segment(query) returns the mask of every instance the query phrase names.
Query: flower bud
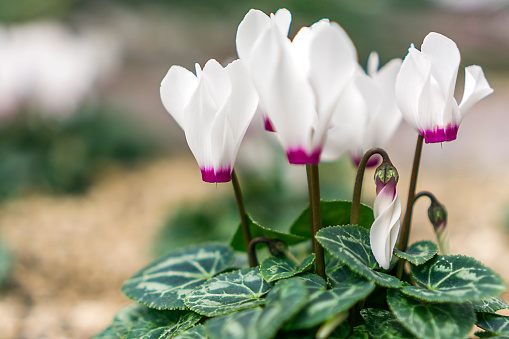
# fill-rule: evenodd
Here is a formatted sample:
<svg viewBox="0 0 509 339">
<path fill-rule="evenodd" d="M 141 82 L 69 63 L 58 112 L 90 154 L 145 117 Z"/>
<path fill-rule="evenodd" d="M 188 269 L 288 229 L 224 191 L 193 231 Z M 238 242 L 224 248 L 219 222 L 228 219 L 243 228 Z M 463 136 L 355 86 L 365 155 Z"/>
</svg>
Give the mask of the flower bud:
<svg viewBox="0 0 509 339">
<path fill-rule="evenodd" d="M 431 203 L 428 209 L 428 215 L 429 219 L 432 224 L 437 237 L 437 238 L 441 252 L 446 255 L 451 254 L 451 250 L 450 241 L 448 233 L 448 229 L 446 228 L 447 222 L 447 211 L 444 205 L 435 199 L 431 199 Z"/>
<path fill-rule="evenodd" d="M 396 187 L 399 177 L 397 170 L 388 159 L 384 159 L 382 163 L 375 172 L 374 180 L 375 178 L 377 196 L 374 203 L 374 212 L 375 220 L 372 225 L 370 233 L 370 243 L 373 254 L 380 267 L 386 270 L 390 268 L 390 264 L 394 247 L 396 243 L 400 227 L 401 203 L 396 191 Z"/>
</svg>

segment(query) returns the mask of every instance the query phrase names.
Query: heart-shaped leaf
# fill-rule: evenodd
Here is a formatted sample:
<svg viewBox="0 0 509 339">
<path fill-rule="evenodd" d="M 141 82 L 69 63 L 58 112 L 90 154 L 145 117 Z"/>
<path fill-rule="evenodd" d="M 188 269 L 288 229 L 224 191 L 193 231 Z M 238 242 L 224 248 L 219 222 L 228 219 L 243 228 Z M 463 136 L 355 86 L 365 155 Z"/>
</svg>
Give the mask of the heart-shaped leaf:
<svg viewBox="0 0 509 339">
<path fill-rule="evenodd" d="M 186 296 L 185 303 L 188 308 L 202 315 L 212 317 L 232 312 L 243 309 L 255 307 L 265 303 L 265 299 L 261 298 L 270 290 L 270 286 L 263 278 L 258 268 L 249 268 L 222 274 L 209 280 L 198 287 Z"/>
<path fill-rule="evenodd" d="M 184 298 L 186 294 L 212 277 L 232 266 L 234 256 L 231 248 L 223 245 L 211 244 L 184 249 L 170 254 L 156 261 L 123 283 L 122 292 L 129 298 L 152 308 L 161 309 L 185 309 Z"/>
<path fill-rule="evenodd" d="M 377 339 L 414 339 L 415 337 L 410 333 L 399 323 L 391 312 L 385 310 L 370 308 L 360 310 L 361 315 L 365 322 L 370 335 Z"/>
<path fill-rule="evenodd" d="M 202 317 L 194 312 L 177 310 L 158 310 L 149 308 L 143 305 L 133 303 L 121 310 L 116 314 L 111 326 L 94 338 L 119 338 L 123 339 L 132 338 L 157 339 L 163 339 L 170 338 L 191 327 L 197 323 Z"/>
<path fill-rule="evenodd" d="M 269 257 L 263 261 L 260 265 L 260 270 L 264 278 L 267 282 L 271 282 L 291 277 L 303 272 L 305 270 L 309 268 L 313 264 L 315 257 L 314 253 L 307 257 L 306 257 L 300 265 L 298 265 L 292 260 L 287 258 L 279 257 Z"/>
<path fill-rule="evenodd" d="M 452 302 L 461 303 L 471 301 L 478 301 L 498 295 L 505 291 L 505 284 L 501 277 L 495 272 L 474 259 L 466 256 L 458 255 L 436 255 L 433 259 L 420 266 L 415 266 L 411 265 L 411 271 L 417 286 L 405 286 L 401 291 L 405 294 L 418 299 L 433 302 Z"/>
<path fill-rule="evenodd" d="M 397 249 L 394 249 L 394 254 L 398 257 L 406 260 L 416 266 L 422 265 L 423 264 L 435 256 L 439 251 L 438 245 L 430 241 L 420 241 L 413 244 L 408 248 L 406 252 L 402 252 Z"/>
<path fill-rule="evenodd" d="M 401 281 L 394 277 L 384 273 L 375 271 L 374 269 L 380 269 L 372 253 L 369 237 L 369 231 L 359 226 L 338 226 L 336 227 L 329 227 L 321 230 L 317 233 L 316 238 L 324 248 L 328 250 L 330 254 L 345 263 L 353 271 L 363 276 L 381 286 L 392 288 L 399 288 L 401 285 Z"/>
<path fill-rule="evenodd" d="M 485 330 L 491 335 L 495 335 L 496 336 L 505 338 L 509 338 L 509 316 L 502 315 L 490 313 L 477 313 L 477 326 Z"/>
<path fill-rule="evenodd" d="M 437 339 L 466 338 L 475 323 L 475 315 L 470 305 L 466 304 L 444 303 L 438 304 L 425 302 L 406 296 L 399 291 L 393 289 L 387 291 L 387 300 L 389 307 L 396 318 L 404 327 L 418 338 L 423 339 Z"/>
<path fill-rule="evenodd" d="M 204 325 L 199 324 L 199 325 L 194 326 L 178 334 L 174 339 L 208 339 L 208 334 L 206 329 Z"/>
<path fill-rule="evenodd" d="M 503 301 L 501 297 L 497 296 L 495 297 L 494 297 L 475 302 L 469 302 L 473 308 L 475 312 L 492 313 L 497 311 L 500 310 L 509 308 L 509 305 Z"/>
</svg>

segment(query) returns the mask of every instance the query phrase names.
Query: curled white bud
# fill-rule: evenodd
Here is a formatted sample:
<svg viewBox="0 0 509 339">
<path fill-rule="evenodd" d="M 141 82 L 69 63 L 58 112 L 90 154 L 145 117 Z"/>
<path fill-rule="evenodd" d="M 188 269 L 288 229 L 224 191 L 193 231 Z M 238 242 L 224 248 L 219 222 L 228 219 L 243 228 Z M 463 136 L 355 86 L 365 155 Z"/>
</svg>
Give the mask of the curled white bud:
<svg viewBox="0 0 509 339">
<path fill-rule="evenodd" d="M 372 225 L 370 235 L 370 242 L 373 254 L 379 266 L 386 270 L 389 269 L 393 251 L 396 243 L 400 227 L 401 203 L 396 191 L 396 180 L 392 177 L 387 183 L 383 183 L 381 180 L 377 180 L 377 196 L 374 203 L 374 212 L 375 220 Z"/>
</svg>

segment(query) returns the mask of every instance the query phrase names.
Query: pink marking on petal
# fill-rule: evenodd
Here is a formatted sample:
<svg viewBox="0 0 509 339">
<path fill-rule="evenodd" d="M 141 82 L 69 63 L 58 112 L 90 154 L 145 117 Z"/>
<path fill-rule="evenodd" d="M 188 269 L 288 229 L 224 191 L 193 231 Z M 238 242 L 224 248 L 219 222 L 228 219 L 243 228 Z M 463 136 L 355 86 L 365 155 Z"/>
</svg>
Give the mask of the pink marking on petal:
<svg viewBox="0 0 509 339">
<path fill-rule="evenodd" d="M 418 132 L 423 136 L 426 143 L 438 143 L 448 141 L 452 141 L 457 138 L 458 126 L 456 125 L 449 125 L 444 128 L 446 129 L 440 127 L 433 130 L 431 129 Z"/>
<path fill-rule="evenodd" d="M 375 180 L 376 188 L 376 193 L 378 196 L 385 187 L 384 194 L 390 194 L 391 197 L 393 200 L 396 195 L 396 187 L 397 183 L 395 179 L 393 178 L 389 179 L 388 183 L 384 183 L 381 179 L 377 177 Z"/>
<path fill-rule="evenodd" d="M 265 130 L 271 132 L 275 132 L 275 129 L 271 121 L 268 117 L 264 117 L 264 124 Z"/>
<path fill-rule="evenodd" d="M 229 168 L 220 168 L 219 170 L 215 170 L 212 168 L 201 168 L 202 178 L 204 182 L 214 183 L 218 183 L 227 182 L 231 181 L 231 168 L 227 167 Z"/>
<path fill-rule="evenodd" d="M 301 148 L 296 149 L 291 149 L 287 150 L 287 157 L 290 164 L 318 164 L 320 161 L 320 157 L 322 149 L 320 148 L 315 149 L 310 155 L 305 150 Z"/>
</svg>

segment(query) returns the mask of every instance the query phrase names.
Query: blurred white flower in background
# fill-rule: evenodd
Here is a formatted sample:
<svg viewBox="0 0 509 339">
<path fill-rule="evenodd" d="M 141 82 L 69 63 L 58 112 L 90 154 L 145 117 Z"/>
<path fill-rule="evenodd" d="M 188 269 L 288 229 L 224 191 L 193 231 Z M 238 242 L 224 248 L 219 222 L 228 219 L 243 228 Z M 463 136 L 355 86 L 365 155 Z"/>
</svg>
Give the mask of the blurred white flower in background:
<svg viewBox="0 0 509 339">
<path fill-rule="evenodd" d="M 18 26 L 0 27 L 0 116 L 8 116 L 14 114 L 26 106 L 55 117 L 65 117 L 74 112 L 85 99 L 92 94 L 96 85 L 112 76 L 120 63 L 120 45 L 111 37 L 103 33 L 87 32 L 77 35 L 59 23 L 49 22 L 38 22 Z"/>
</svg>

